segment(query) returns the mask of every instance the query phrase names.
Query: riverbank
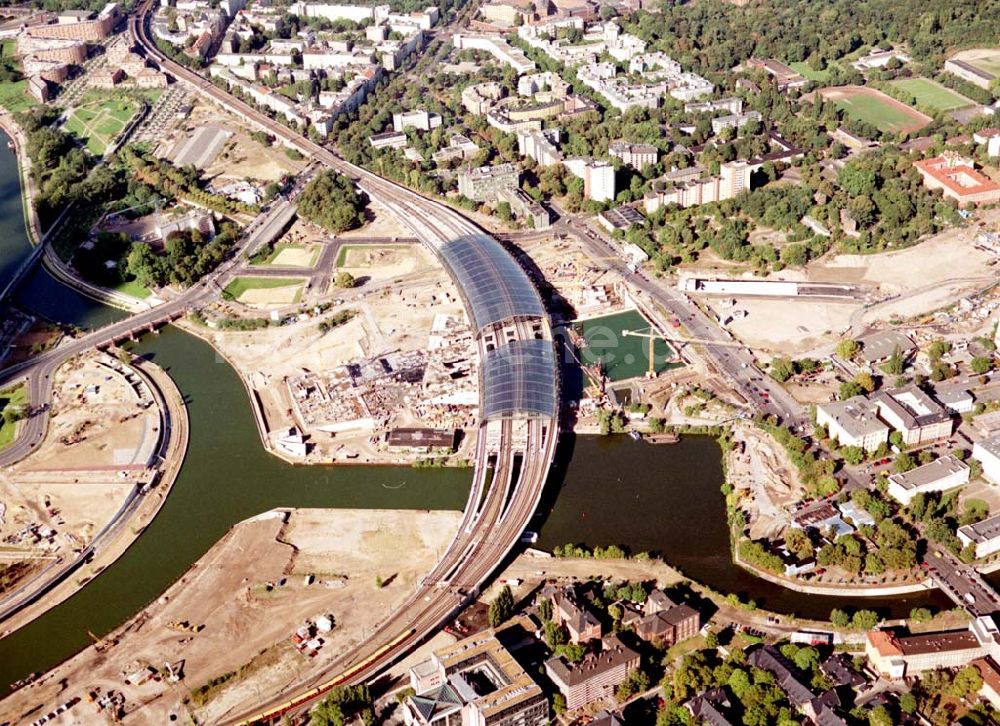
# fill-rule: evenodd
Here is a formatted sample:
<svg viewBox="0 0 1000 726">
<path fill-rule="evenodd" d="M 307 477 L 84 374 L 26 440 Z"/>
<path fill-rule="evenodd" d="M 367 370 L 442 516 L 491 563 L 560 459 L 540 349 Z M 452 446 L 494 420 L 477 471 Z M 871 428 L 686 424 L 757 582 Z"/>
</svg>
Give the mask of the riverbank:
<svg viewBox="0 0 1000 726">
<path fill-rule="evenodd" d="M 23 132 L 10 114 L 5 111 L 0 113 L 0 128 L 12 141 L 17 162 L 21 189 L 22 205 L 26 230 L 30 244 L 34 247 L 45 242 L 45 237 L 33 202 L 37 193 L 31 173 L 31 160 L 26 151 L 26 141 Z M 152 307 L 147 302 L 119 292 L 92 284 L 79 278 L 51 247 L 46 247 L 42 254 L 41 264 L 51 276 L 92 300 L 130 312 L 142 311 Z"/>
<path fill-rule="evenodd" d="M 462 516 L 459 512 L 424 511 L 279 509 L 237 523 L 155 601 L 103 639 L 3 701 L 1 710 L 18 720 L 40 703 L 51 705 L 96 688 L 123 693 L 132 722 L 167 723 L 175 716 L 179 722 L 218 723 L 234 710 L 251 706 L 264 694 L 273 695 L 315 676 L 344 652 L 357 645 L 376 624 L 409 596 L 455 533 Z M 309 620 L 314 625 L 313 635 L 323 641 L 313 658 L 297 650 L 289 637 Z M 167 676 L 165 662 L 182 676 L 178 682 L 122 678 L 152 666 Z M 333 629 L 322 633 L 315 628 L 320 617 L 330 618 Z M 225 682 L 198 695 L 200 687 L 219 677 Z"/>
<path fill-rule="evenodd" d="M 86 549 L 72 562 L 54 566 L 23 590 L 5 598 L 4 609 L 17 608 L 15 612 L 2 622 L 4 638 L 77 593 L 126 552 L 138 539 L 162 509 L 181 469 L 188 444 L 190 426 L 183 398 L 171 378 L 155 364 L 135 358 L 130 366 L 150 390 L 159 412 L 159 436 L 155 446 L 160 465 L 153 484 L 119 515 L 117 519 L 99 533 L 90 544 L 94 549 L 91 557 Z"/>
</svg>

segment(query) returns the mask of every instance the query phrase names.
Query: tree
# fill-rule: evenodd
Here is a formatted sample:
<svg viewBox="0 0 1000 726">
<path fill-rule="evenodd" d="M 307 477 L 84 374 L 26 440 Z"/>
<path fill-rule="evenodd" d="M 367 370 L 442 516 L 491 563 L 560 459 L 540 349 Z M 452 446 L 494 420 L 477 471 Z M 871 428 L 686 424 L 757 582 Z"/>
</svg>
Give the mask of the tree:
<svg viewBox="0 0 1000 726">
<path fill-rule="evenodd" d="M 815 549 L 809 537 L 802 529 L 790 528 L 786 531 L 785 538 L 785 543 L 787 547 L 795 556 L 801 560 L 808 559 L 815 555 Z"/>
<path fill-rule="evenodd" d="M 869 712 L 868 716 L 869 726 L 893 726 L 894 721 L 891 714 L 884 705 L 878 705 Z"/>
<path fill-rule="evenodd" d="M 864 390 L 858 382 L 854 380 L 841 382 L 839 389 L 839 396 L 840 400 L 846 400 L 862 394 Z"/>
<path fill-rule="evenodd" d="M 795 367 L 793 362 L 787 357 L 779 357 L 771 360 L 769 371 L 771 377 L 780 382 L 786 382 L 795 372 Z"/>
<path fill-rule="evenodd" d="M 901 452 L 893 459 L 893 468 L 896 473 L 903 473 L 911 470 L 916 467 L 916 463 L 911 455 L 905 452 Z"/>
<path fill-rule="evenodd" d="M 970 367 L 973 372 L 981 375 L 990 372 L 993 368 L 993 362 L 992 357 L 984 356 L 975 356 L 970 362 Z"/>
<path fill-rule="evenodd" d="M 621 703 L 628 700 L 633 696 L 639 693 L 642 693 L 649 689 L 650 685 L 649 677 L 642 671 L 637 668 L 629 672 L 625 680 L 619 684 L 615 691 L 616 700 Z"/>
<path fill-rule="evenodd" d="M 866 393 L 870 393 L 874 391 L 876 386 L 872 375 L 863 371 L 855 375 L 854 380 Z"/>
<path fill-rule="evenodd" d="M 548 598 L 540 598 L 537 604 L 539 616 L 543 622 L 551 621 L 553 616 L 553 608 L 551 600 Z"/>
<path fill-rule="evenodd" d="M 982 677 L 978 669 L 974 666 L 967 666 L 959 671 L 955 676 L 949 690 L 951 695 L 959 698 L 963 698 L 971 695 L 979 691 L 982 686 Z"/>
<path fill-rule="evenodd" d="M 912 715 L 916 712 L 918 706 L 916 697 L 911 692 L 907 691 L 900 694 L 899 701 L 900 710 L 904 713 Z"/>
<path fill-rule="evenodd" d="M 910 614 L 911 619 L 918 623 L 922 623 L 931 620 L 933 616 L 929 608 L 923 607 L 918 607 L 911 609 Z"/>
<path fill-rule="evenodd" d="M 855 340 L 849 339 L 844 339 L 837 344 L 836 351 L 838 356 L 846 360 L 852 359 L 860 350 L 860 345 Z"/>
<path fill-rule="evenodd" d="M 855 612 L 851 619 L 852 626 L 857 629 L 869 630 L 875 627 L 879 620 L 878 614 L 873 611 L 863 609 Z"/>
<path fill-rule="evenodd" d="M 512 592 L 508 585 L 504 585 L 500 592 L 490 604 L 488 614 L 488 620 L 490 627 L 497 627 L 507 620 L 514 614 L 515 604 Z"/>
<path fill-rule="evenodd" d="M 865 457 L 865 452 L 861 447 L 853 446 L 847 446 L 842 449 L 841 452 L 846 463 L 850 465 L 857 465 L 863 462 Z"/>
<path fill-rule="evenodd" d="M 306 186 L 299 197 L 297 205 L 300 215 L 335 234 L 360 226 L 364 220 L 363 210 L 365 203 L 351 180 L 328 169 L 323 169 Z"/>
<path fill-rule="evenodd" d="M 835 627 L 842 628 L 847 628 L 851 621 L 850 615 L 844 611 L 840 609 L 832 609 L 830 616 L 830 621 Z"/>
<path fill-rule="evenodd" d="M 353 288 L 356 284 L 356 280 L 351 273 L 344 271 L 336 274 L 334 281 L 335 286 L 339 288 Z"/>
</svg>

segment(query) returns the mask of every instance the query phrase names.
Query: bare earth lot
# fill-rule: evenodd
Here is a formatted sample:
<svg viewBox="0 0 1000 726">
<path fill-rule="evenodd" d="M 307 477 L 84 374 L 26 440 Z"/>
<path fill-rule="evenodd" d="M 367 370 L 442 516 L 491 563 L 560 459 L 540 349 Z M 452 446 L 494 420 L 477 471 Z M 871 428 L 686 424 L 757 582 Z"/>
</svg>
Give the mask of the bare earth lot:
<svg viewBox="0 0 1000 726">
<path fill-rule="evenodd" d="M 953 229 L 941 233 L 917 245 L 900 251 L 868 255 L 831 255 L 811 264 L 805 273 L 786 270 L 770 279 L 789 279 L 856 284 L 869 287 L 869 307 L 864 309 L 865 300 L 839 302 L 796 300 L 790 306 L 788 300 L 741 297 L 735 307 L 747 311 L 746 318 L 732 320 L 727 326 L 732 333 L 752 347 L 789 355 L 800 354 L 831 342 L 853 327 L 856 335 L 863 326 L 895 317 L 911 317 L 935 310 L 979 289 L 997 276 L 996 268 L 987 266 L 994 256 L 975 247 L 973 230 Z M 980 214 L 987 227 L 1000 221 L 1000 210 L 987 210 Z M 709 304 L 721 312 L 727 311 L 718 299 L 708 299 Z"/>
<path fill-rule="evenodd" d="M 414 512 L 371 510 L 297 510 L 272 513 L 238 524 L 157 601 L 113 634 L 117 644 L 99 652 L 92 646 L 36 683 L 3 700 L 0 711 L 19 720 L 41 703 L 53 705 L 97 687 L 125 692 L 129 712 L 138 704 L 149 704 L 126 717 L 125 724 L 164 724 L 174 715 L 179 723 L 216 723 L 238 706 L 255 703 L 259 693 L 273 694 L 320 671 L 323 666 L 363 639 L 363 635 L 409 595 L 454 534 L 461 516 L 459 512 Z M 335 626 L 313 659 L 295 650 L 289 639 L 298 626 L 321 615 L 332 616 Z M 125 685 L 123 675 L 149 665 L 161 668 L 166 658 L 173 664 L 183 661 L 184 680 L 175 684 L 152 680 L 140 685 Z M 211 693 L 203 705 L 184 704 L 185 697 L 211 679 L 242 668 L 242 673 Z M 60 724 L 89 724 L 103 722 L 86 700 L 60 719 Z M 168 627 L 172 621 L 204 627 L 195 634 Z M 376 575 L 390 582 L 380 589 L 375 586 Z M 285 584 L 268 590 L 266 585 L 283 580 Z M 306 585 L 306 574 L 315 576 L 312 584 Z"/>
</svg>

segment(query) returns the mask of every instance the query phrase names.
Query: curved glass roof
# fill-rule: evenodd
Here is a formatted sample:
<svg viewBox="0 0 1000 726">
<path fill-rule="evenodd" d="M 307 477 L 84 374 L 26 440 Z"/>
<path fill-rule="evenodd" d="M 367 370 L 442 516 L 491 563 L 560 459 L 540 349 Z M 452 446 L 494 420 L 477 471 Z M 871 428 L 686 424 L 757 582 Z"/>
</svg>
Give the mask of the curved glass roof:
<svg viewBox="0 0 1000 726">
<path fill-rule="evenodd" d="M 552 342 L 548 340 L 527 340 L 512 342 L 487 353 L 483 370 L 483 420 L 501 417 L 555 417 L 557 412 L 557 374 L 555 356 Z"/>
<path fill-rule="evenodd" d="M 544 317 L 545 313 L 540 297 L 527 274 L 504 248 L 494 240 L 485 236 L 481 238 L 463 237 L 445 243 L 440 249 L 443 258 L 452 271 L 460 288 L 471 306 L 476 333 L 489 325 L 520 316 L 527 317 L 531 316 Z"/>
</svg>

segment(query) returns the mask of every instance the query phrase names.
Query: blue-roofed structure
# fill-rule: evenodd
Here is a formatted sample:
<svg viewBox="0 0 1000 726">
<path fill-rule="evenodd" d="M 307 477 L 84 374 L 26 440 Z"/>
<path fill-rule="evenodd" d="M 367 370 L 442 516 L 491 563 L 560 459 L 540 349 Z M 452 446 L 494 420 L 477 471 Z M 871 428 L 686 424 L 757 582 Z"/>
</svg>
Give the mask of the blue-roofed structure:
<svg viewBox="0 0 1000 726">
<path fill-rule="evenodd" d="M 551 340 L 516 340 L 488 352 L 483 367 L 483 398 L 482 419 L 487 420 L 503 417 L 522 418 L 538 417 L 553 418 L 557 415 L 557 374 L 554 350 Z"/>
<path fill-rule="evenodd" d="M 467 236 L 446 242 L 440 249 L 441 256 L 452 272 L 459 288 L 466 297 L 473 319 L 474 328 L 477 333 L 487 326 L 517 318 L 546 316 L 540 296 L 527 274 L 510 254 L 496 241 L 487 237 L 478 238 Z"/>
</svg>

